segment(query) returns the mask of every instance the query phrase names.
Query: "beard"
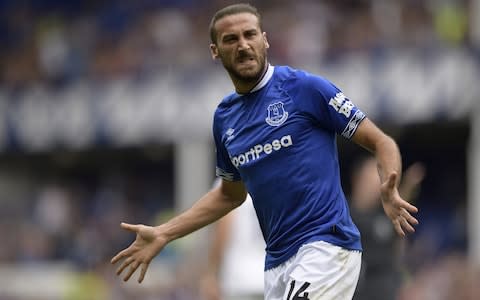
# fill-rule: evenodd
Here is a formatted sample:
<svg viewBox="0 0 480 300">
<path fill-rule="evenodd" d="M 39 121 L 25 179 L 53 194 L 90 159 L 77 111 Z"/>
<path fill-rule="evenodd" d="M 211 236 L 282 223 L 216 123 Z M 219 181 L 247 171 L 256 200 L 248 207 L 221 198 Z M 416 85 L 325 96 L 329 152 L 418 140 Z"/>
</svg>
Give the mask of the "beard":
<svg viewBox="0 0 480 300">
<path fill-rule="evenodd" d="M 230 63 L 223 57 L 220 58 L 224 67 L 229 74 L 232 80 L 241 82 L 246 83 L 256 83 L 262 76 L 266 66 L 266 51 L 263 51 L 260 55 L 254 56 L 252 62 L 256 62 L 256 64 L 251 66 L 242 66 L 242 63 L 248 62 L 251 56 L 246 54 L 242 55 L 238 58 L 236 58 L 234 63 Z"/>
</svg>

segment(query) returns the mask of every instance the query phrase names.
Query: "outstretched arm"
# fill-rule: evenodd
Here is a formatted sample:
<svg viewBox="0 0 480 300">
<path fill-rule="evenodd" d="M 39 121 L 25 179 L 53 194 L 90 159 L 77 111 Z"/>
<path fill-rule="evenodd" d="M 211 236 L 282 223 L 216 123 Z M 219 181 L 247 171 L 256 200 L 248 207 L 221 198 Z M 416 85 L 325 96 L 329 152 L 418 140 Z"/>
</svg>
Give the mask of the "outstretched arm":
<svg viewBox="0 0 480 300">
<path fill-rule="evenodd" d="M 128 281 L 132 274 L 141 266 L 141 273 L 138 280 L 139 284 L 143 281 L 145 274 L 152 259 L 170 242 L 193 232 L 217 220 L 235 208 L 243 203 L 246 197 L 246 190 L 242 182 L 229 182 L 223 180 L 221 184 L 206 194 L 195 203 L 191 208 L 163 224 L 155 227 L 143 225 L 135 225 L 122 223 L 121 227 L 132 232 L 136 233 L 136 239 L 129 247 L 120 252 L 112 258 L 111 263 L 114 264 L 123 259 L 123 262 L 117 270 L 117 275 L 119 275 L 128 267 L 130 267 L 124 277 L 124 281 Z"/>
<path fill-rule="evenodd" d="M 396 143 L 393 139 L 384 133 L 372 122 L 368 119 L 364 119 L 351 139 L 356 143 L 373 153 L 376 157 L 378 170 L 381 181 L 381 198 L 383 207 L 386 214 L 391 220 L 397 233 L 401 236 L 405 236 L 405 232 L 415 232 L 413 226 L 418 224 L 418 220 L 411 215 L 418 211 L 417 208 L 401 198 L 398 188 L 401 178 L 401 172 L 402 168 L 400 152 Z"/>
</svg>

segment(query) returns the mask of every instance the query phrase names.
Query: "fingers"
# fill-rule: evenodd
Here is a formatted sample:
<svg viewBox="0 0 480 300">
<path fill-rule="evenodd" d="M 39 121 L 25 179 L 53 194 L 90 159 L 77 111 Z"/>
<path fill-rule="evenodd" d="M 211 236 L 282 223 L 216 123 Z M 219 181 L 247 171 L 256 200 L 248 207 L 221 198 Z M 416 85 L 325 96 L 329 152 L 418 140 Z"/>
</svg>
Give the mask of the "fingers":
<svg viewBox="0 0 480 300">
<path fill-rule="evenodd" d="M 399 220 L 395 220 L 393 223 L 395 230 L 401 237 L 405 237 L 405 232 L 403 230 Z"/>
<path fill-rule="evenodd" d="M 120 225 L 123 229 L 131 231 L 137 233 L 139 230 L 140 225 L 135 225 L 122 222 Z"/>
<path fill-rule="evenodd" d="M 401 218 L 401 224 L 402 228 L 406 230 L 407 232 L 411 233 L 415 232 L 415 230 L 411 224 L 404 218 Z"/>
<path fill-rule="evenodd" d="M 140 264 L 138 261 L 134 261 L 131 265 L 127 273 L 123 279 L 124 281 L 128 281 L 135 271 L 136 271 Z"/>
<path fill-rule="evenodd" d="M 116 255 L 110 260 L 113 265 L 125 257 L 125 259 L 119 268 L 117 269 L 116 274 L 121 275 L 127 268 L 127 271 L 123 279 L 124 281 L 128 281 L 138 268 L 142 266 L 140 275 L 138 281 L 140 283 L 143 281 L 151 259 L 143 259 L 142 256 L 138 253 L 140 249 L 136 245 L 135 247 L 135 242 L 127 248 L 123 250 Z M 142 225 L 135 225 L 121 222 L 120 226 L 124 229 L 137 233 L 137 240 L 139 235 L 139 231 L 146 226 Z"/>
<path fill-rule="evenodd" d="M 419 223 L 418 220 L 411 215 L 412 213 L 414 214 L 418 213 L 418 208 L 412 205 L 404 200 L 403 199 L 399 206 L 400 210 L 400 216 L 402 216 L 411 224 L 417 225 Z"/>
<path fill-rule="evenodd" d="M 396 231 L 401 237 L 405 237 L 406 236 L 406 232 L 411 233 L 415 232 L 415 228 L 412 226 L 418 224 L 418 220 L 412 216 L 410 214 L 406 209 L 402 209 L 398 217 L 393 220 L 393 224 Z"/>
<path fill-rule="evenodd" d="M 126 267 L 128 267 L 134 260 L 134 258 L 132 257 L 128 257 L 130 258 L 127 258 L 117 270 L 116 273 L 118 275 L 120 275 Z"/>
<path fill-rule="evenodd" d="M 404 218 L 403 217 L 399 217 L 398 219 L 393 222 L 395 230 L 401 237 L 405 237 L 406 236 L 406 232 L 411 233 L 415 232 L 415 230 L 411 224 Z"/>
<path fill-rule="evenodd" d="M 411 204 L 405 201 L 404 200 L 403 207 L 403 208 L 407 210 L 408 212 L 412 213 L 416 213 L 418 212 L 418 208 Z"/>
<path fill-rule="evenodd" d="M 143 282 L 145 276 L 148 268 L 149 264 L 148 262 L 141 263 L 140 261 L 133 257 L 128 257 L 117 270 L 116 273 L 118 277 L 126 268 L 130 266 L 127 273 L 125 275 L 123 279 L 124 281 L 128 281 L 130 278 L 138 268 L 140 265 L 142 266 L 141 271 L 141 273 L 138 280 L 139 283 Z"/>
<path fill-rule="evenodd" d="M 149 265 L 149 263 L 144 263 L 142 264 L 141 273 L 139 277 L 138 282 L 138 283 L 142 283 L 144 279 L 145 275 Z"/>
<path fill-rule="evenodd" d="M 111 259 L 111 263 L 114 264 L 118 261 L 124 257 L 128 256 L 130 253 L 130 247 L 126 249 L 125 249 L 119 253 Z M 139 230 L 139 225 L 134 225 L 122 222 L 120 226 L 124 229 L 131 231 L 136 232 Z"/>
<path fill-rule="evenodd" d="M 128 256 L 130 252 L 128 247 L 127 249 L 125 249 L 120 252 L 115 256 L 111 259 L 111 263 L 114 264 L 118 261 L 124 257 Z"/>
<path fill-rule="evenodd" d="M 130 278 L 138 268 L 140 265 L 141 267 L 141 272 L 138 281 L 138 283 L 142 283 L 145 277 L 149 264 L 150 263 L 141 263 L 133 258 L 128 258 L 130 259 L 125 260 L 121 267 L 118 268 L 116 274 L 120 275 L 129 265 L 130 267 L 125 275 L 123 279 L 124 281 L 128 281 Z"/>
<path fill-rule="evenodd" d="M 419 223 L 417 219 L 411 215 L 406 211 L 405 211 L 403 216 L 409 224 L 416 225 L 420 224 Z"/>
</svg>

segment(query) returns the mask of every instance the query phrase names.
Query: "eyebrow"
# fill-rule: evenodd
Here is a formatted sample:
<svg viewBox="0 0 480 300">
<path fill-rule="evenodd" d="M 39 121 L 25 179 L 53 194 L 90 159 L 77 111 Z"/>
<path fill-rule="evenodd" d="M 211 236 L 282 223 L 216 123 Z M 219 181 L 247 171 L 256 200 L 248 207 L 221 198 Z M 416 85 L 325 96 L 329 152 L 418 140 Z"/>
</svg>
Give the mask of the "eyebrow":
<svg viewBox="0 0 480 300">
<path fill-rule="evenodd" d="M 227 33 L 222 36 L 222 40 L 224 40 L 228 38 L 235 37 L 239 34 L 233 33 Z M 255 28 L 251 28 L 253 29 L 248 29 L 242 32 L 242 34 L 249 34 L 256 33 L 259 31 Z"/>
<path fill-rule="evenodd" d="M 237 37 L 237 34 L 231 33 L 227 34 L 226 34 L 222 36 L 222 40 L 226 40 L 228 39 Z"/>
<path fill-rule="evenodd" d="M 257 33 L 257 29 L 248 29 L 250 30 L 245 30 L 244 33 L 248 33 L 249 34 L 253 33 Z"/>
</svg>

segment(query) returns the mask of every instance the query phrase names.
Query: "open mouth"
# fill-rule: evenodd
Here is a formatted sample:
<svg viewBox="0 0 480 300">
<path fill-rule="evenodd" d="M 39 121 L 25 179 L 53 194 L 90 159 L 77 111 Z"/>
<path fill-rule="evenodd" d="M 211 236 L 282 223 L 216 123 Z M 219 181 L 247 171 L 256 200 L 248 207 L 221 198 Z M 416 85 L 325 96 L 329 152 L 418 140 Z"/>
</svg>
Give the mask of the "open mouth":
<svg viewBox="0 0 480 300">
<path fill-rule="evenodd" d="M 253 62 L 255 61 L 254 57 L 248 56 L 244 56 L 246 57 L 241 57 L 237 58 L 237 62 L 240 63 L 246 63 Z"/>
</svg>

